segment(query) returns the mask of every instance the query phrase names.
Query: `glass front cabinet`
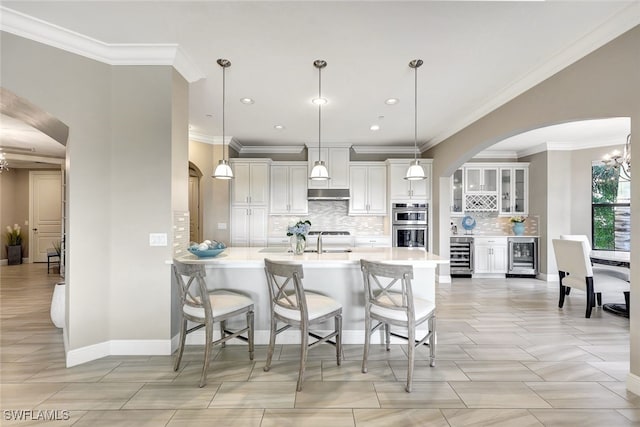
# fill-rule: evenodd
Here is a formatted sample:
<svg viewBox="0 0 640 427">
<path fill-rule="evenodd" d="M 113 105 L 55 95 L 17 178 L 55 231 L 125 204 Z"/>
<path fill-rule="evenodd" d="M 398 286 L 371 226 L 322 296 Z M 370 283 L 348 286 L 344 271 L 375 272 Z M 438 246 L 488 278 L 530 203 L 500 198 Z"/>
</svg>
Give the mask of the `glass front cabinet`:
<svg viewBox="0 0 640 427">
<path fill-rule="evenodd" d="M 455 171 L 451 179 L 451 201 L 450 212 L 452 216 L 460 216 L 472 212 L 496 212 L 501 216 L 524 215 L 528 214 L 528 194 L 529 188 L 528 163 L 467 163 L 461 168 Z"/>
<path fill-rule="evenodd" d="M 500 192 L 499 213 L 507 215 L 523 215 L 528 213 L 528 165 L 526 166 L 510 167 L 500 168 Z"/>
</svg>

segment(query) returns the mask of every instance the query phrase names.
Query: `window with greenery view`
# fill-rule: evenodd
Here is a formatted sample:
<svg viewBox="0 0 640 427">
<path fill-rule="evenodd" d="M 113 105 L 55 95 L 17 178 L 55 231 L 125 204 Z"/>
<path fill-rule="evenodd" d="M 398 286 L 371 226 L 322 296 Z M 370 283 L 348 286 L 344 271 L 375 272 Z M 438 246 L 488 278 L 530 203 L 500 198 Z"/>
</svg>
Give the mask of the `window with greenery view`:
<svg viewBox="0 0 640 427">
<path fill-rule="evenodd" d="M 593 249 L 604 250 L 630 251 L 631 224 L 630 209 L 630 182 L 619 176 L 618 170 L 606 168 L 602 162 L 593 162 L 592 167 L 592 235 Z"/>
</svg>

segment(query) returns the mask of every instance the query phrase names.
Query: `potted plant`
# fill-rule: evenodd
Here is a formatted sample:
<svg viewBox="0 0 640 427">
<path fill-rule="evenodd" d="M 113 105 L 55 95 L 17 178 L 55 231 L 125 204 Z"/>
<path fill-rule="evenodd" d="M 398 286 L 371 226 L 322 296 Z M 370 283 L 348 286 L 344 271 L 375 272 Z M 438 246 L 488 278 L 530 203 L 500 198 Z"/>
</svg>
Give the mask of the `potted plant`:
<svg viewBox="0 0 640 427">
<path fill-rule="evenodd" d="M 21 228 L 17 223 L 12 226 L 6 226 L 7 250 L 8 264 L 11 265 L 22 264 L 22 239 Z"/>
<path fill-rule="evenodd" d="M 525 225 L 524 223 L 526 219 L 526 217 L 522 216 L 515 216 L 510 218 L 510 222 L 514 225 L 512 225 L 512 230 L 515 235 L 523 235 L 525 230 Z"/>
</svg>

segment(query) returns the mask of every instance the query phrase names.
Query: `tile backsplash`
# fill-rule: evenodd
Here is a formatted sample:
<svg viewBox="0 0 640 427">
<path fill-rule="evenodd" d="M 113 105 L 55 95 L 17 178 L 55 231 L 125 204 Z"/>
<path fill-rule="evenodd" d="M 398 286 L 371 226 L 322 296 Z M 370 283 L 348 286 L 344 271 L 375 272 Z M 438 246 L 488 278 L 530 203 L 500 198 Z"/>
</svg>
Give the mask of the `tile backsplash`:
<svg viewBox="0 0 640 427">
<path fill-rule="evenodd" d="M 472 232 L 474 236 L 475 234 L 480 236 L 485 235 L 513 235 L 512 224 L 510 221 L 510 217 L 500 217 L 496 215 L 478 214 L 471 214 L 476 220 L 476 226 Z M 525 223 L 525 230 L 524 235 L 538 235 L 539 229 L 539 216 L 527 216 Z M 461 223 L 463 217 L 451 217 L 450 222 L 457 226 L 458 235 L 464 235 L 466 231 L 462 226 Z"/>
<path fill-rule="evenodd" d="M 287 226 L 300 220 L 308 219 L 312 225 L 311 230 L 316 231 L 349 231 L 353 235 L 363 235 L 372 236 L 390 234 L 385 231 L 385 221 L 386 217 L 376 216 L 348 216 L 348 201 L 308 201 L 308 215 L 297 216 L 277 215 L 269 216 L 269 236 L 281 236 L 286 235 Z"/>
</svg>

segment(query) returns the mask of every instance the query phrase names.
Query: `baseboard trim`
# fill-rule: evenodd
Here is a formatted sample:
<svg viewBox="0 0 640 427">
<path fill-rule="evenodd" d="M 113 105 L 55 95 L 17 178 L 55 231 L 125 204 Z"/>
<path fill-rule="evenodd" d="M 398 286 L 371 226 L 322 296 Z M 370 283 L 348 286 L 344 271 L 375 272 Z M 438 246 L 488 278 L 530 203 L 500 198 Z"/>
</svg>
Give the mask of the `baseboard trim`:
<svg viewBox="0 0 640 427">
<path fill-rule="evenodd" d="M 630 373 L 629 373 L 627 377 L 626 386 L 628 391 L 629 391 L 639 396 L 640 396 L 640 376 Z"/>
<path fill-rule="evenodd" d="M 171 355 L 172 340 L 112 340 L 67 351 L 66 356 L 66 363 L 67 367 L 75 366 L 108 356 L 113 355 Z"/>
<path fill-rule="evenodd" d="M 537 278 L 544 281 L 549 282 L 559 282 L 559 276 L 560 275 L 556 274 L 538 273 Z"/>
<path fill-rule="evenodd" d="M 1 259 L 0 262 L 0 266 L 3 266 L 8 265 L 8 259 Z"/>
<path fill-rule="evenodd" d="M 437 278 L 437 282 L 440 283 L 451 283 L 452 281 L 451 276 L 449 275 L 438 275 Z"/>
</svg>

